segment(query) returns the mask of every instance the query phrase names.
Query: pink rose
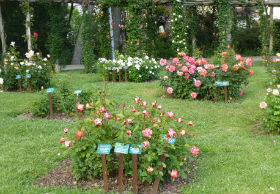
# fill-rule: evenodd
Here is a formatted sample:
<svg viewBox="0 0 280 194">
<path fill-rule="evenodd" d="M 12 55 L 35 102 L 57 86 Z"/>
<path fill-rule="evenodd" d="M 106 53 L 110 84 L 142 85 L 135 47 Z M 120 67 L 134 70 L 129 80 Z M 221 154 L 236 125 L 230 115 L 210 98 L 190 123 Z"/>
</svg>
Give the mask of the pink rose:
<svg viewBox="0 0 280 194">
<path fill-rule="evenodd" d="M 167 136 L 165 137 L 170 138 L 176 138 L 177 136 L 176 132 L 171 128 L 169 128 L 167 132 Z"/>
<path fill-rule="evenodd" d="M 172 65 L 170 65 L 169 70 L 170 72 L 174 72 L 176 69 L 176 67 Z"/>
<path fill-rule="evenodd" d="M 253 61 L 251 58 L 247 58 L 246 60 L 246 64 L 247 66 L 251 66 Z"/>
<path fill-rule="evenodd" d="M 68 133 L 68 128 L 64 128 L 64 133 Z"/>
<path fill-rule="evenodd" d="M 173 170 L 169 173 L 172 178 L 177 178 L 178 176 L 178 171 L 177 170 Z"/>
<path fill-rule="evenodd" d="M 135 102 L 138 103 L 139 103 L 140 99 L 140 97 L 136 96 L 134 99 Z"/>
<path fill-rule="evenodd" d="M 174 93 L 173 92 L 173 88 L 169 87 L 167 89 L 167 93 L 170 94 Z"/>
<path fill-rule="evenodd" d="M 199 149 L 195 146 L 193 145 L 190 149 L 192 155 L 195 156 L 193 155 L 198 155 L 199 153 Z"/>
<path fill-rule="evenodd" d="M 267 107 L 267 103 L 265 102 L 261 102 L 259 106 L 261 106 L 259 107 L 263 109 Z"/>
<path fill-rule="evenodd" d="M 98 118 L 97 117 L 94 121 L 93 119 L 94 124 L 97 125 L 102 125 L 102 119 Z"/>
<path fill-rule="evenodd" d="M 149 145 L 149 141 L 146 141 L 142 142 L 143 149 L 144 148 L 145 148 Z"/>
<path fill-rule="evenodd" d="M 163 66 L 167 65 L 166 64 L 166 59 L 161 59 L 160 61 L 160 65 Z"/>
<path fill-rule="evenodd" d="M 77 110 L 82 111 L 84 110 L 84 105 L 83 104 L 79 104 L 79 102 L 76 106 Z"/>
<path fill-rule="evenodd" d="M 135 108 L 131 108 L 131 112 L 134 113 L 136 112 Z"/>
<path fill-rule="evenodd" d="M 104 112 L 104 118 L 106 118 L 110 120 L 111 116 L 107 111 L 105 114 Z"/>
<path fill-rule="evenodd" d="M 104 106 L 100 106 L 99 112 L 101 113 L 106 112 L 106 108 Z"/>
<path fill-rule="evenodd" d="M 129 135 L 131 135 L 131 130 L 127 130 L 126 134 Z"/>
<path fill-rule="evenodd" d="M 175 115 L 176 114 L 170 111 L 169 112 L 168 110 L 167 115 L 169 118 L 173 118 Z"/>
<path fill-rule="evenodd" d="M 188 72 L 188 67 L 186 66 L 184 66 L 180 69 L 184 72 Z"/>
<path fill-rule="evenodd" d="M 151 167 L 150 167 L 146 169 L 148 173 L 149 172 L 150 173 L 154 171 L 155 170 Z"/>
<path fill-rule="evenodd" d="M 267 88 L 267 92 L 271 92 L 273 90 L 271 88 Z"/>
<path fill-rule="evenodd" d="M 196 87 L 200 87 L 201 85 L 201 81 L 199 80 L 195 80 L 194 84 Z"/>
<path fill-rule="evenodd" d="M 147 129 L 142 130 L 142 134 L 146 137 L 151 138 L 152 132 L 153 131 L 149 128 L 145 128 Z"/>
<path fill-rule="evenodd" d="M 180 130 L 179 132 L 181 136 L 184 136 L 185 134 L 185 130 Z"/>
<path fill-rule="evenodd" d="M 210 76 L 213 77 L 215 77 L 215 72 L 211 72 Z"/>
<path fill-rule="evenodd" d="M 188 124 L 189 126 L 193 126 L 193 121 L 189 121 Z"/>
<path fill-rule="evenodd" d="M 176 58 L 173 58 L 172 62 L 176 64 L 180 61 L 179 60 L 176 56 Z"/>
<path fill-rule="evenodd" d="M 60 141 L 60 143 L 63 143 L 65 141 L 63 136 L 62 138 L 61 136 Z"/>
<path fill-rule="evenodd" d="M 158 105 L 157 108 L 159 110 L 163 109 L 162 108 L 162 105 Z"/>
<path fill-rule="evenodd" d="M 239 93 L 239 96 L 242 96 L 244 92 L 244 90 L 242 88 Z"/>
<path fill-rule="evenodd" d="M 142 113 L 144 115 L 148 115 L 148 113 L 145 109 Z"/>
<path fill-rule="evenodd" d="M 177 118 L 177 122 L 182 123 L 183 122 L 182 118 Z"/>
<path fill-rule="evenodd" d="M 177 75 L 180 76 L 181 76 L 185 73 L 178 71 L 177 71 Z"/>
<path fill-rule="evenodd" d="M 191 96 L 194 100 L 197 96 L 197 93 L 193 92 L 192 91 Z"/>
<path fill-rule="evenodd" d="M 145 101 L 143 101 L 142 104 L 143 106 L 147 106 L 147 102 Z"/>
<path fill-rule="evenodd" d="M 66 147 L 70 147 L 72 143 L 72 141 L 66 141 L 64 142 Z"/>
<path fill-rule="evenodd" d="M 191 74 L 191 75 L 195 73 L 195 69 L 194 68 L 190 68 L 189 70 L 189 74 Z"/>
</svg>

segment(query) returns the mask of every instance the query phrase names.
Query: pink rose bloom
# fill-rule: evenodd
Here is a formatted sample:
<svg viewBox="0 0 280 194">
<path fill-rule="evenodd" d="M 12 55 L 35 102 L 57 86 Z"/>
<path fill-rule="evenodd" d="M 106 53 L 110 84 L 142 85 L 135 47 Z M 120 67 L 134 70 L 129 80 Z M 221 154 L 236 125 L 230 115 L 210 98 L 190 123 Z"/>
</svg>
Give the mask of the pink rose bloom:
<svg viewBox="0 0 280 194">
<path fill-rule="evenodd" d="M 148 115 L 148 113 L 145 109 L 142 113 L 144 115 Z"/>
<path fill-rule="evenodd" d="M 139 103 L 140 99 L 140 97 L 136 96 L 134 99 L 135 102 L 138 103 Z"/>
<path fill-rule="evenodd" d="M 170 172 L 170 176 L 173 178 L 177 178 L 178 176 L 178 171 L 177 170 L 173 170 Z"/>
<path fill-rule="evenodd" d="M 158 105 L 157 108 L 159 110 L 163 109 L 162 108 L 162 105 Z"/>
<path fill-rule="evenodd" d="M 185 75 L 185 79 L 189 79 L 190 76 L 187 72 Z"/>
<path fill-rule="evenodd" d="M 144 148 L 145 148 L 149 145 L 149 141 L 146 141 L 142 142 L 143 149 Z"/>
<path fill-rule="evenodd" d="M 193 145 L 190 149 L 192 155 L 195 156 L 193 155 L 198 155 L 199 153 L 199 149 L 195 146 Z"/>
<path fill-rule="evenodd" d="M 177 62 L 178 64 L 179 60 L 176 56 L 176 58 L 173 58 L 172 62 L 176 64 Z"/>
<path fill-rule="evenodd" d="M 189 74 L 191 74 L 191 75 L 195 73 L 195 69 L 194 68 L 190 68 L 189 70 Z"/>
<path fill-rule="evenodd" d="M 64 142 L 66 147 L 70 147 L 72 143 L 72 141 L 68 141 L 68 140 Z"/>
<path fill-rule="evenodd" d="M 146 169 L 148 173 L 149 172 L 150 173 L 154 171 L 155 170 L 151 167 L 150 167 Z"/>
<path fill-rule="evenodd" d="M 174 72 L 176 69 L 176 67 L 172 65 L 169 67 L 169 71 L 172 72 Z"/>
<path fill-rule="evenodd" d="M 167 89 L 167 93 L 170 94 L 174 93 L 173 92 L 173 88 L 169 87 Z"/>
<path fill-rule="evenodd" d="M 106 112 L 106 108 L 104 106 L 100 106 L 99 112 L 101 113 Z"/>
<path fill-rule="evenodd" d="M 248 89 L 248 86 L 245 86 L 246 89 Z"/>
<path fill-rule="evenodd" d="M 199 72 L 200 74 L 201 75 L 204 77 L 206 76 L 207 72 L 205 69 L 203 69 Z"/>
<path fill-rule="evenodd" d="M 135 108 L 131 108 L 131 110 L 129 110 L 133 113 L 135 113 L 136 112 Z"/>
<path fill-rule="evenodd" d="M 102 119 L 98 118 L 97 117 L 94 121 L 93 119 L 94 124 L 97 125 L 102 125 Z"/>
<path fill-rule="evenodd" d="M 277 88 L 280 88 L 280 85 L 277 85 Z"/>
<path fill-rule="evenodd" d="M 106 118 L 110 120 L 111 116 L 107 111 L 105 114 L 104 112 L 104 118 Z"/>
<path fill-rule="evenodd" d="M 181 136 L 184 136 L 185 134 L 185 130 L 180 130 L 179 132 Z"/>
<path fill-rule="evenodd" d="M 185 73 L 178 71 L 177 71 L 177 75 L 180 76 L 181 76 Z"/>
<path fill-rule="evenodd" d="M 90 104 L 88 102 L 86 105 L 86 108 L 90 108 Z"/>
<path fill-rule="evenodd" d="M 276 73 L 276 70 L 272 70 L 272 73 Z"/>
<path fill-rule="evenodd" d="M 183 66 L 181 70 L 184 72 L 188 72 L 188 67 L 187 66 Z"/>
<path fill-rule="evenodd" d="M 123 125 L 126 125 L 131 123 L 133 119 L 126 119 L 123 123 Z"/>
<path fill-rule="evenodd" d="M 215 77 L 215 72 L 211 72 L 210 76 L 213 77 Z"/>
<path fill-rule="evenodd" d="M 64 143 L 65 140 L 64 137 L 61 137 L 60 139 L 60 143 Z"/>
<path fill-rule="evenodd" d="M 246 60 L 246 64 L 247 66 L 251 66 L 253 61 L 251 58 L 247 58 Z"/>
<path fill-rule="evenodd" d="M 147 106 L 147 102 L 145 101 L 143 101 L 142 104 L 143 106 Z"/>
<path fill-rule="evenodd" d="M 201 85 L 201 81 L 199 80 L 195 80 L 194 84 L 196 87 L 200 87 Z"/>
<path fill-rule="evenodd" d="M 183 122 L 182 118 L 177 118 L 177 122 L 182 123 Z"/>
<path fill-rule="evenodd" d="M 82 104 L 77 104 L 76 106 L 77 110 L 82 111 L 84 110 L 84 105 Z"/>
<path fill-rule="evenodd" d="M 191 96 L 194 100 L 197 96 L 197 93 L 193 92 L 192 91 Z"/>
<path fill-rule="evenodd" d="M 129 135 L 131 135 L 131 130 L 127 130 L 126 134 Z"/>
<path fill-rule="evenodd" d="M 244 92 L 244 90 L 242 88 L 239 93 L 239 96 L 242 96 Z"/>
<path fill-rule="evenodd" d="M 263 109 L 267 107 L 267 106 L 266 102 L 261 102 L 259 106 L 261 106 L 259 107 Z"/>
<path fill-rule="evenodd" d="M 68 128 L 64 128 L 64 133 L 68 133 Z"/>
<path fill-rule="evenodd" d="M 166 64 L 166 59 L 161 59 L 160 61 L 160 65 L 163 66 L 167 65 Z"/>
<path fill-rule="evenodd" d="M 272 89 L 271 88 L 267 88 L 267 92 L 272 92 Z"/>
<path fill-rule="evenodd" d="M 158 102 L 152 102 L 151 105 L 152 107 L 156 107 L 156 103 Z"/>
<path fill-rule="evenodd" d="M 175 115 L 176 114 L 170 111 L 169 112 L 168 110 L 167 115 L 169 118 L 173 118 Z"/>
<path fill-rule="evenodd" d="M 191 126 L 193 126 L 193 121 L 189 121 L 188 125 Z"/>
<path fill-rule="evenodd" d="M 146 137 L 151 138 L 152 132 L 153 131 L 149 128 L 145 128 L 147 129 L 142 130 L 142 134 Z"/>
<path fill-rule="evenodd" d="M 167 132 L 167 136 L 165 137 L 170 138 L 176 138 L 177 136 L 176 132 L 171 128 L 169 128 L 169 130 Z"/>
<path fill-rule="evenodd" d="M 235 56 L 236 60 L 240 61 L 243 60 L 241 56 L 242 55 L 236 54 Z"/>
</svg>

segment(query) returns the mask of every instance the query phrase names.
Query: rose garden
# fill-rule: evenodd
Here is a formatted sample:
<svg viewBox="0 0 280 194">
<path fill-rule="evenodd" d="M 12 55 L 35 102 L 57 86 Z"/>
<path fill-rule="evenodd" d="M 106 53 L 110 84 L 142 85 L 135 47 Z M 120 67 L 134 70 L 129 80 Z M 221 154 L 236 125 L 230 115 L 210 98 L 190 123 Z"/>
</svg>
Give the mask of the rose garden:
<svg viewBox="0 0 280 194">
<path fill-rule="evenodd" d="M 273 18 L 273 8 L 280 6 L 280 1 L 231 1 L 225 0 L 203 1 L 160 0 L 156 1 L 119 0 L 49 1 L 0 1 L 0 34 L 2 46 L 0 73 L 0 131 L 0 193 L 274 193 L 280 193 L 279 169 L 280 153 L 279 149 L 280 115 L 280 21 Z M 70 63 L 82 68 L 75 69 Z"/>
</svg>

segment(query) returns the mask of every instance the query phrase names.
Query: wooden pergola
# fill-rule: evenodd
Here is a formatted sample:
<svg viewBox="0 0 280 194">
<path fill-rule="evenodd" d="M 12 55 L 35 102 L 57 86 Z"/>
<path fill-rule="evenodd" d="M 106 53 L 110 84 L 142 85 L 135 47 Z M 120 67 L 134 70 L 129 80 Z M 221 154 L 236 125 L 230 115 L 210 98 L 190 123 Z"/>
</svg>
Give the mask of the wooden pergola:
<svg viewBox="0 0 280 194">
<path fill-rule="evenodd" d="M 235 8 L 236 7 L 252 7 L 257 6 L 257 4 L 256 0 L 230 0 L 230 4 Z M 190 1 L 184 1 L 184 5 L 187 6 L 211 6 L 214 4 L 214 0 L 192 0 Z M 271 8 L 270 9 L 270 25 L 273 25 L 273 8 L 276 7 L 280 7 L 280 0 L 263 0 L 264 5 L 266 5 Z M 2 46 L 2 53 L 5 54 L 6 52 L 6 45 L 5 38 L 4 27 L 1 9 L 1 4 L 0 7 L 0 34 Z M 31 31 L 29 23 L 30 23 L 30 13 L 27 13 L 26 18 L 26 32 L 27 38 L 28 50 L 31 50 Z M 72 13 L 73 9 L 73 3 L 77 3 L 80 4 L 85 0 L 45 0 L 45 2 L 66 3 L 71 3 L 71 9 L 70 14 Z M 272 51 L 273 45 L 273 39 L 272 34 L 270 34 L 269 43 L 269 50 Z M 171 2 L 168 0 L 154 0 L 157 2 L 168 5 Z M 0 4 L 1 2 L 12 1 L 18 1 L 22 2 L 27 0 L 0 0 Z M 26 2 L 30 3 L 35 2 L 38 0 L 29 0 Z M 94 2 L 97 0 L 91 0 L 88 2 Z"/>
</svg>

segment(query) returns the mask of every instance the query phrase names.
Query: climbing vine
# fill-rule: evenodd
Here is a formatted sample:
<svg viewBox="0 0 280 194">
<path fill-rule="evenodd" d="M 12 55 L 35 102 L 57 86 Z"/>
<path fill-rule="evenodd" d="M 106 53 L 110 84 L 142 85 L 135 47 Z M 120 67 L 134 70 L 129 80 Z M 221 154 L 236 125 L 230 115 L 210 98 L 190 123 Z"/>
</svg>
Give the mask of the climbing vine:
<svg viewBox="0 0 280 194">
<path fill-rule="evenodd" d="M 171 25 L 171 33 L 172 45 L 173 49 L 177 51 L 178 52 L 184 52 L 188 54 L 189 52 L 187 46 L 187 35 L 186 20 L 186 16 L 184 8 L 183 1 L 179 0 L 173 0 L 172 3 L 172 13 L 171 17 L 172 17 L 170 25 Z"/>
<path fill-rule="evenodd" d="M 186 8 L 187 21 L 188 30 L 189 38 L 187 41 L 191 43 L 192 47 L 187 48 L 191 51 L 193 57 L 195 55 L 196 47 L 196 35 L 198 31 L 198 22 L 199 24 L 198 18 L 198 14 L 197 7 L 195 6 L 191 6 Z"/>
<path fill-rule="evenodd" d="M 218 50 L 221 51 L 225 50 L 228 44 L 231 44 L 231 41 L 229 37 L 228 39 L 228 35 L 230 34 L 232 22 L 232 12 L 231 10 L 232 8 L 229 0 L 215 0 L 214 3 L 217 9 L 216 14 L 216 19 L 218 30 L 218 39 L 219 45 Z"/>
</svg>

